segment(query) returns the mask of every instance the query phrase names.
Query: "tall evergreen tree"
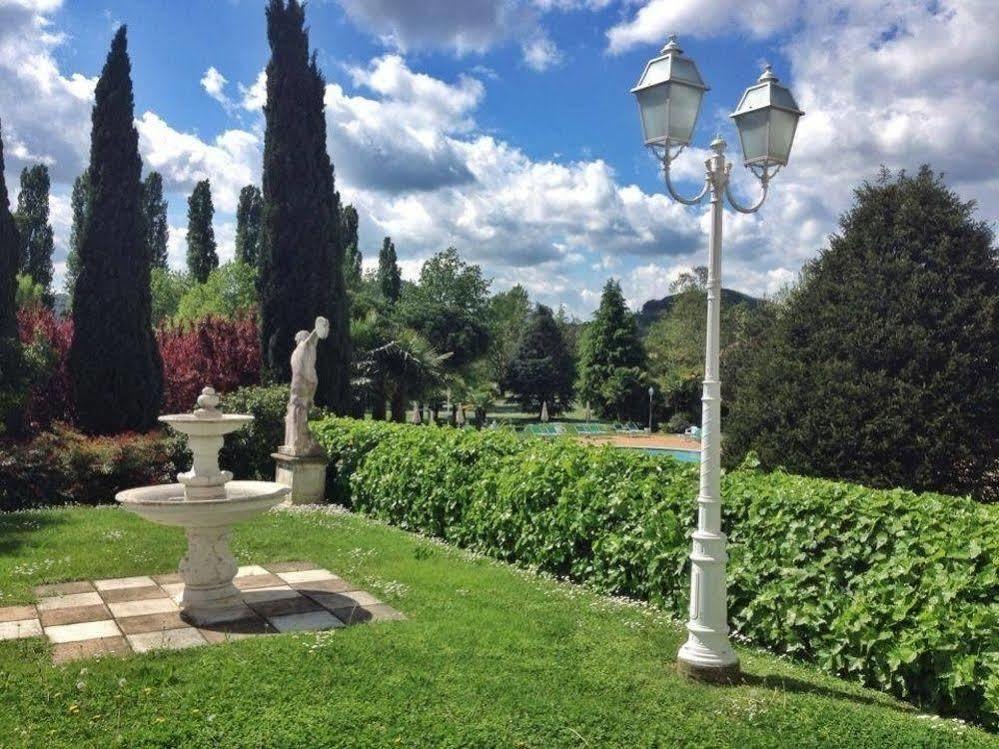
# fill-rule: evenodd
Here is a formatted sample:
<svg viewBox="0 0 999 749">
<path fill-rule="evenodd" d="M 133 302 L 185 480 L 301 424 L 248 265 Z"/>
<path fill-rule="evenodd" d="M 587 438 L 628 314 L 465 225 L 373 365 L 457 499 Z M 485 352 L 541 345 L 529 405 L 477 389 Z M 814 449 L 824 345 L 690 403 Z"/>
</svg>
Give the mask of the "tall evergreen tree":
<svg viewBox="0 0 999 749">
<path fill-rule="evenodd" d="M 235 239 L 235 256 L 237 260 L 251 266 L 256 266 L 258 262 L 262 215 L 263 199 L 260 189 L 254 185 L 246 185 L 241 190 L 239 197 L 237 209 L 237 223 Z"/>
<path fill-rule="evenodd" d="M 266 123 L 263 168 L 263 226 L 260 250 L 260 326 L 264 374 L 268 379 L 287 380 L 290 376 L 289 360 L 297 330 L 311 329 L 318 314 L 330 319 L 331 335 L 317 349 L 319 385 L 315 401 L 342 415 L 350 412 L 350 360 L 349 313 L 343 273 L 343 248 L 340 238 L 340 211 L 332 164 L 326 149 L 326 125 L 324 107 L 325 82 L 313 55 L 310 61 L 303 5 L 297 0 L 269 0 L 266 12 L 271 57 L 267 66 L 267 102 L 264 109 Z"/>
<path fill-rule="evenodd" d="M 79 272 L 79 255 L 90 199 L 90 177 L 88 168 L 74 180 L 71 197 L 72 222 L 70 235 L 65 278 L 65 290 L 72 297 Z"/>
<path fill-rule="evenodd" d="M 219 263 L 213 226 L 214 208 L 211 193 L 210 180 L 198 181 L 188 201 L 187 263 L 189 275 L 198 283 L 204 283 L 213 269 L 218 267 Z"/>
<path fill-rule="evenodd" d="M 2 133 L 0 128 L 0 432 L 19 433 L 25 393 L 23 354 L 19 340 L 16 313 L 17 274 L 20 257 L 20 240 L 15 221 L 9 209 L 9 198 L 4 176 L 4 163 Z"/>
<path fill-rule="evenodd" d="M 111 434 L 127 431 L 145 431 L 155 426 L 162 395 L 162 363 L 151 325 L 150 258 L 144 234 L 141 207 L 141 161 L 138 150 L 138 135 L 134 125 L 134 104 L 125 26 L 121 26 L 115 35 L 96 89 L 92 120 L 90 163 L 91 200 L 79 253 L 80 269 L 73 298 L 74 334 L 68 360 L 79 426 L 90 433 Z"/>
<path fill-rule="evenodd" d="M 49 203 L 50 181 L 48 168 L 44 163 L 22 169 L 20 177 L 20 190 L 17 210 L 15 216 L 21 240 L 21 271 L 42 287 L 47 297 L 49 296 L 53 273 L 52 257 L 54 245 L 52 228 L 49 222 Z"/>
<path fill-rule="evenodd" d="M 595 318 L 585 330 L 580 347 L 580 376 L 577 390 L 581 398 L 589 402 L 603 418 L 641 418 L 647 405 L 645 365 L 646 357 L 638 333 L 635 315 L 628 310 L 618 282 L 611 278 L 605 285 Z"/>
<path fill-rule="evenodd" d="M 544 402 L 552 413 L 557 413 L 567 408 L 571 403 L 575 376 L 574 363 L 551 309 L 539 304 L 528 320 L 515 356 L 511 361 L 505 379 L 505 384 L 526 412 L 539 412 Z"/>
<path fill-rule="evenodd" d="M 345 283 L 348 288 L 354 289 L 359 285 L 362 279 L 362 254 L 359 248 L 358 237 L 358 213 L 352 204 L 342 207 L 341 214 L 341 238 L 344 248 L 344 271 Z"/>
<path fill-rule="evenodd" d="M 385 237 L 378 257 L 378 277 L 379 287 L 384 297 L 391 305 L 398 301 L 401 292 L 401 273 L 397 261 L 397 257 L 394 245 L 390 237 Z"/>
<path fill-rule="evenodd" d="M 142 210 L 146 240 L 150 253 L 150 259 L 153 268 L 167 268 L 168 260 L 168 248 L 169 230 L 167 216 L 168 204 L 163 195 L 163 186 L 161 173 L 153 171 L 148 174 L 142 185 Z"/>
</svg>

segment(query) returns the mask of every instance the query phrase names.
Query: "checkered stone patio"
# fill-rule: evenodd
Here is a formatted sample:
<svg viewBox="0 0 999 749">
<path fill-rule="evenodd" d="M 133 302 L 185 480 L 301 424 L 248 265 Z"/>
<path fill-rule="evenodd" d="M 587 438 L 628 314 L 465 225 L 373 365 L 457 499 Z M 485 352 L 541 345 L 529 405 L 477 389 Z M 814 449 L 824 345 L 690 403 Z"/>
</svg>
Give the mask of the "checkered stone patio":
<svg viewBox="0 0 999 749">
<path fill-rule="evenodd" d="M 0 640 L 45 636 L 53 643 L 53 658 L 56 663 L 110 654 L 122 655 L 160 649 L 179 649 L 274 633 L 325 630 L 369 621 L 405 618 L 401 613 L 329 571 L 307 562 L 288 562 L 258 566 L 240 567 L 234 584 L 241 591 L 246 614 L 234 620 L 207 627 L 192 627 L 181 618 L 179 605 L 184 587 L 178 574 L 172 574 L 74 582 L 37 586 L 37 604 L 0 608 Z"/>
</svg>

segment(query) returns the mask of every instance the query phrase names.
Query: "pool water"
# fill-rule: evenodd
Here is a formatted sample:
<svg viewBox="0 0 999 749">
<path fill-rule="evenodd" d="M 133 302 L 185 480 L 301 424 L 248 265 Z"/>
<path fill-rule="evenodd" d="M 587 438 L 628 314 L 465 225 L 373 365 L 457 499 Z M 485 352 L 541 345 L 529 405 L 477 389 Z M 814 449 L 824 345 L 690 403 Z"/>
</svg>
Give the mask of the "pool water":
<svg viewBox="0 0 999 749">
<path fill-rule="evenodd" d="M 700 462 L 700 450 L 694 450 L 673 449 L 665 448 L 625 448 L 630 449 L 639 450 L 645 453 L 655 455 L 667 455 L 676 459 L 682 462 Z"/>
</svg>

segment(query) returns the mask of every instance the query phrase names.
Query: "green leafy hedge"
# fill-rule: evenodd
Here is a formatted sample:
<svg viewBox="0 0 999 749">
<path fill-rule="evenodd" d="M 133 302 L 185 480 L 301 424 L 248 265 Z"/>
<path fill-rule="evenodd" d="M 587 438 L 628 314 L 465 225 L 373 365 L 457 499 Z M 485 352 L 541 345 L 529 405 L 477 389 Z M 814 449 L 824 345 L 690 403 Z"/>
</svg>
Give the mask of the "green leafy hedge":
<svg viewBox="0 0 999 749">
<path fill-rule="evenodd" d="M 730 547 L 729 579 L 730 617 L 737 633 L 753 642 L 815 662 L 830 671 L 894 693 L 930 709 L 957 714 L 994 728 L 999 725 L 999 546 L 996 509 L 959 498 L 897 490 L 884 491 L 744 467 L 726 475 L 723 482 Z M 312 427 L 328 451 L 335 469 L 331 495 L 372 516 L 516 563 L 587 583 L 601 590 L 654 601 L 686 618 L 689 537 L 694 525 L 698 467 L 666 458 L 563 441 L 521 440 L 506 431 L 477 432 L 327 418 Z"/>
</svg>

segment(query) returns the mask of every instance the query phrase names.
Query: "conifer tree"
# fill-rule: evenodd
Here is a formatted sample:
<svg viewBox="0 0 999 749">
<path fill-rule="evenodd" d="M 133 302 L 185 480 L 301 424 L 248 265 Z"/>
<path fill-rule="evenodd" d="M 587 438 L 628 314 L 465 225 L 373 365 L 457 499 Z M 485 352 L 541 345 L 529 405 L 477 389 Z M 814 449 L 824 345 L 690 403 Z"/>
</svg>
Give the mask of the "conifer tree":
<svg viewBox="0 0 999 749">
<path fill-rule="evenodd" d="M 50 298 L 50 290 L 53 274 L 52 256 L 54 245 L 52 227 L 49 222 L 49 203 L 50 181 L 48 168 L 44 163 L 22 169 L 20 177 L 20 191 L 17 210 L 15 216 L 21 240 L 21 262 L 20 271 L 28 276 L 45 291 L 46 298 Z"/>
<path fill-rule="evenodd" d="M 385 237 L 379 254 L 378 277 L 379 286 L 384 297 L 391 305 L 398 301 L 401 292 L 401 273 L 398 265 L 394 244 L 390 237 Z"/>
<path fill-rule="evenodd" d="M 74 180 L 71 197 L 72 222 L 70 235 L 65 278 L 65 291 L 72 297 L 79 272 L 79 254 L 90 198 L 90 177 L 88 168 Z"/>
<path fill-rule="evenodd" d="M 509 365 L 504 383 L 527 412 L 539 412 L 544 402 L 554 414 L 566 409 L 571 404 L 575 374 L 573 361 L 559 327 L 550 308 L 539 304 L 528 320 L 516 353 Z"/>
<path fill-rule="evenodd" d="M 2 128 L 0 128 L 0 433 L 15 434 L 20 431 L 21 417 L 23 410 L 25 389 L 23 352 L 19 340 L 16 313 L 16 279 L 20 256 L 20 240 L 15 221 L 9 209 L 9 198 L 4 175 Z"/>
<path fill-rule="evenodd" d="M 218 267 L 219 263 L 213 225 L 214 209 L 211 193 L 210 180 L 198 181 L 188 201 L 187 264 L 190 277 L 198 283 L 204 283 L 213 269 Z"/>
<path fill-rule="evenodd" d="M 350 359 L 349 316 L 343 273 L 343 248 L 340 237 L 340 206 L 335 188 L 333 167 L 326 149 L 326 124 L 324 108 L 325 81 L 313 56 L 310 60 L 303 5 L 297 0 L 269 0 L 266 12 L 271 57 L 267 66 L 267 93 L 263 177 L 263 224 L 260 247 L 260 326 L 264 377 L 273 380 L 287 380 L 290 376 L 289 360 L 297 330 L 311 330 L 317 315 L 327 316 L 331 324 L 330 336 L 316 350 L 319 385 L 315 401 L 342 415 L 349 412 L 351 404 L 349 374 Z"/>
<path fill-rule="evenodd" d="M 362 254 L 359 249 L 358 236 L 358 213 L 352 204 L 342 207 L 341 214 L 341 239 L 344 246 L 344 271 L 345 283 L 348 288 L 355 288 L 360 284 L 362 277 Z"/>
<path fill-rule="evenodd" d="M 168 204 L 163 195 L 163 188 L 162 177 L 158 172 L 152 171 L 145 179 L 142 186 L 142 209 L 145 233 L 152 267 L 166 269 L 168 262 L 168 248 L 169 230 L 167 216 Z"/>
<path fill-rule="evenodd" d="M 90 162 L 91 201 L 79 250 L 79 271 L 73 301 L 74 334 L 68 361 L 79 425 L 89 433 L 112 434 L 127 431 L 143 432 L 155 426 L 162 396 L 162 364 L 151 324 L 150 262 L 141 213 L 141 162 L 134 120 L 134 104 L 125 26 L 121 26 L 115 35 L 96 88 L 92 119 Z"/>
<path fill-rule="evenodd" d="M 256 266 L 258 262 L 263 200 L 260 189 L 254 185 L 246 185 L 241 189 L 237 209 L 237 223 L 235 239 L 235 256 L 237 260 L 251 266 Z"/>
</svg>

